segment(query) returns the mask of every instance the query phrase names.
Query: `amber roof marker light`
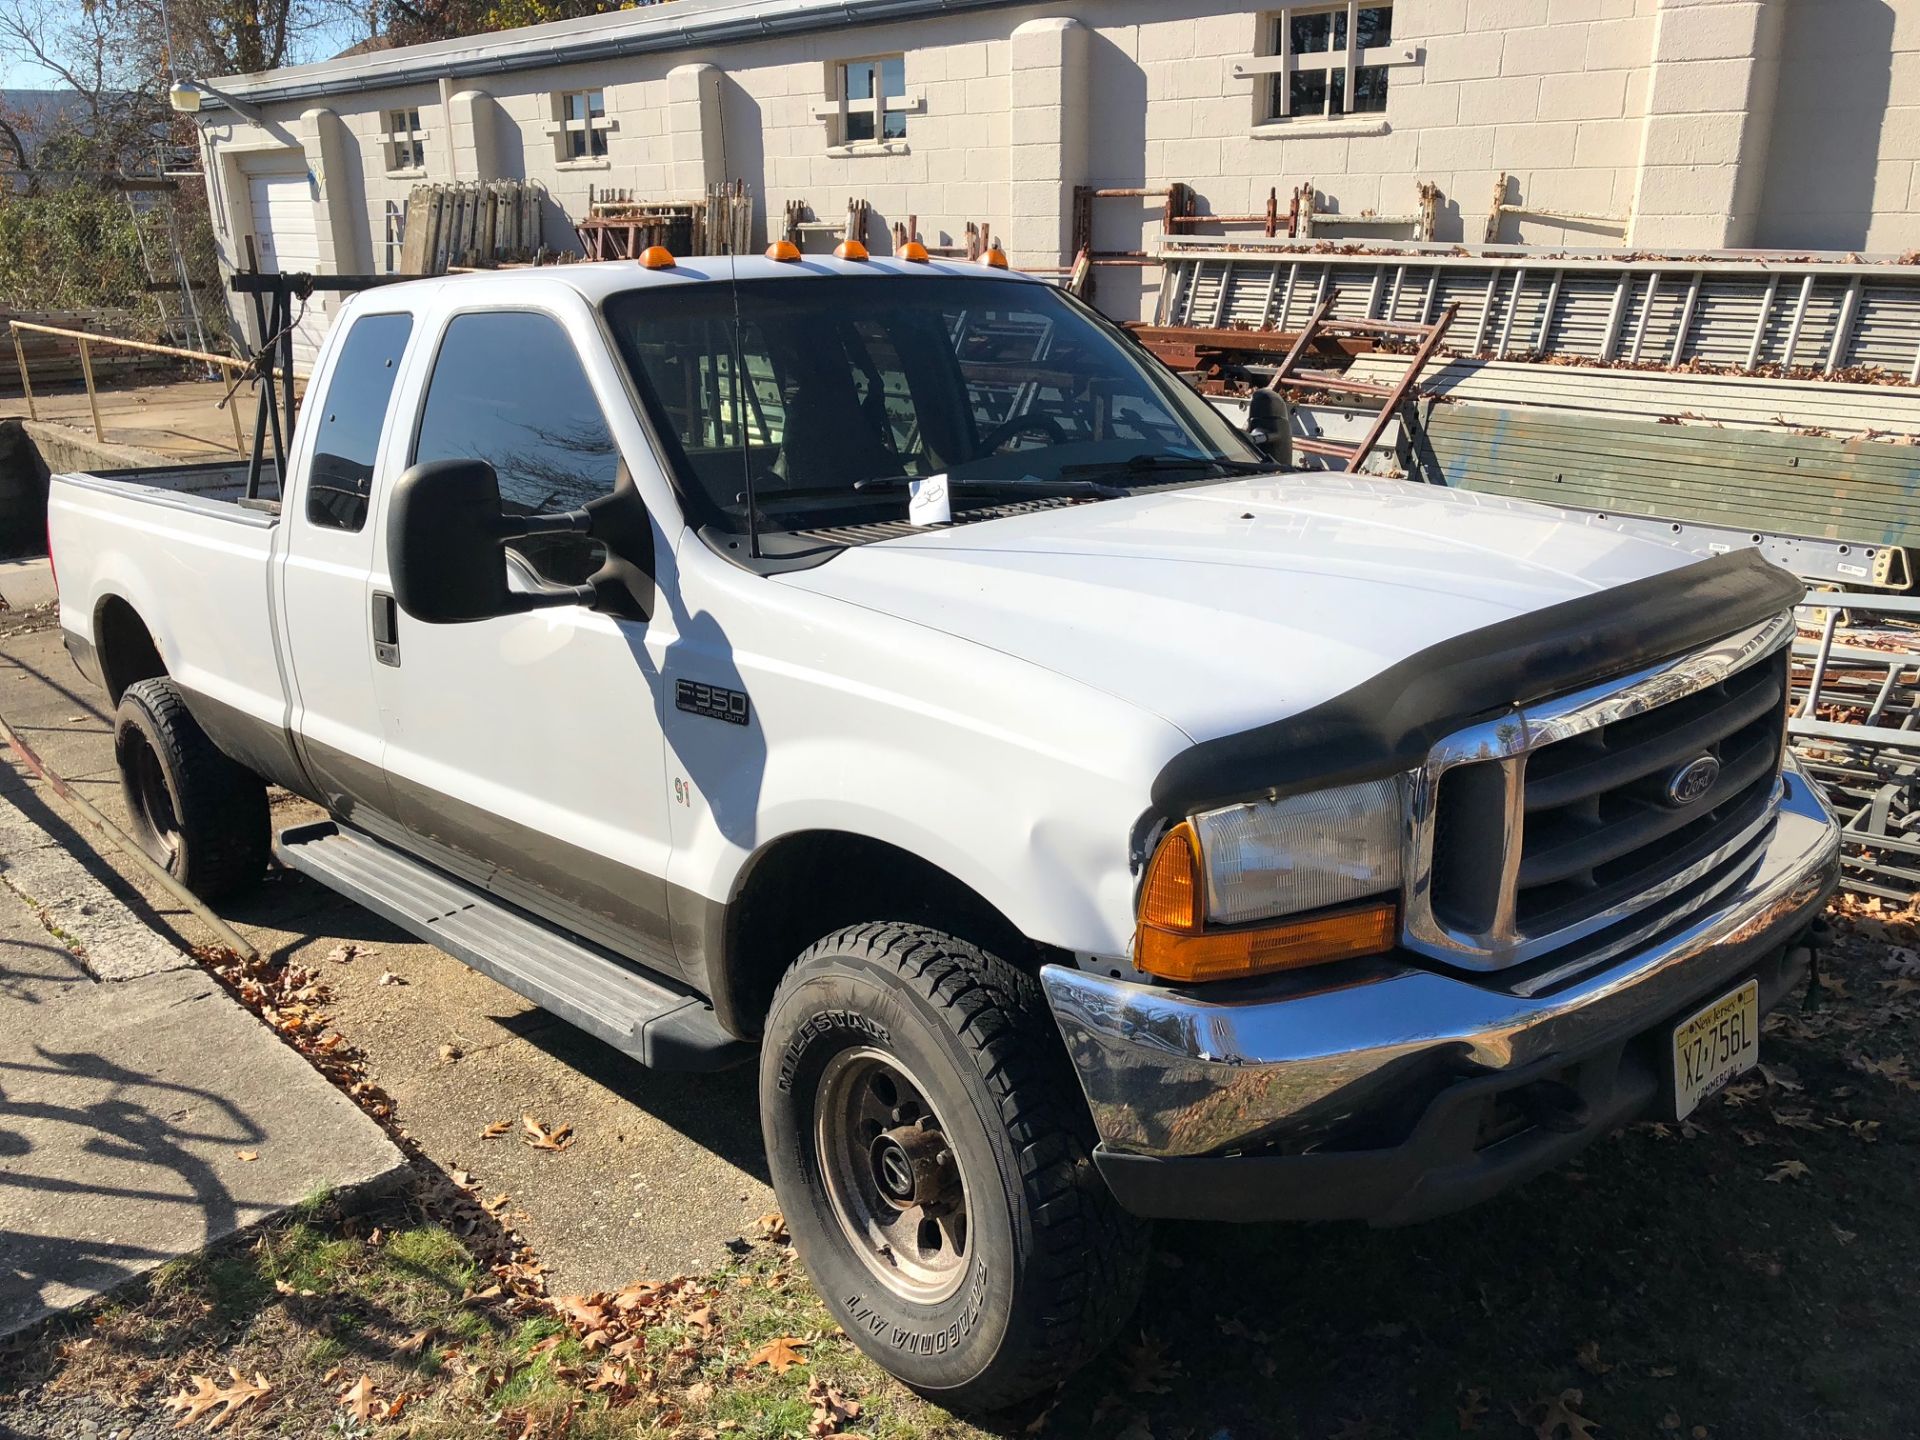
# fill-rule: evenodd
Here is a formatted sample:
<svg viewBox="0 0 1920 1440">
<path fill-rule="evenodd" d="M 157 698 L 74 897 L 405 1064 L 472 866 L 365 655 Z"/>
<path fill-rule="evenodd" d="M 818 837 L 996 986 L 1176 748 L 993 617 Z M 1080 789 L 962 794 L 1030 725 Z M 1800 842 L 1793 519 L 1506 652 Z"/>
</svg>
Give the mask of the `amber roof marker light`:
<svg viewBox="0 0 1920 1440">
<path fill-rule="evenodd" d="M 790 241 L 781 238 L 770 244 L 765 251 L 765 258 L 775 262 L 793 263 L 801 260 L 802 254 L 798 247 Z"/>
<path fill-rule="evenodd" d="M 864 244 L 857 240 L 844 240 L 833 252 L 835 258 L 848 261 L 865 261 L 869 259 L 869 253 Z"/>
<path fill-rule="evenodd" d="M 653 245 L 646 248 L 639 258 L 643 267 L 650 270 L 674 268 L 676 261 L 674 256 L 665 246 Z"/>
<path fill-rule="evenodd" d="M 899 258 L 904 261 L 915 263 L 930 263 L 930 254 L 924 245 L 917 241 L 909 241 L 899 250 Z"/>
</svg>

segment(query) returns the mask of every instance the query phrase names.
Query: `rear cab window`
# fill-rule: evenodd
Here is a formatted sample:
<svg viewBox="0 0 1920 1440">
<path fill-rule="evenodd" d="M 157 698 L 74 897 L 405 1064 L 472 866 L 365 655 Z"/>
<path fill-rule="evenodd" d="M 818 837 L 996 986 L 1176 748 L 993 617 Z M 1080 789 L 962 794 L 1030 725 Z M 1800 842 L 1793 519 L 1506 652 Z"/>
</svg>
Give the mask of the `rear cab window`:
<svg viewBox="0 0 1920 1440">
<path fill-rule="evenodd" d="M 324 393 L 308 412 L 319 416 L 315 447 L 307 483 L 305 514 L 311 525 L 356 533 L 364 527 L 375 465 L 403 354 L 412 330 L 411 314 L 363 314 L 352 320 L 329 375 Z"/>
</svg>

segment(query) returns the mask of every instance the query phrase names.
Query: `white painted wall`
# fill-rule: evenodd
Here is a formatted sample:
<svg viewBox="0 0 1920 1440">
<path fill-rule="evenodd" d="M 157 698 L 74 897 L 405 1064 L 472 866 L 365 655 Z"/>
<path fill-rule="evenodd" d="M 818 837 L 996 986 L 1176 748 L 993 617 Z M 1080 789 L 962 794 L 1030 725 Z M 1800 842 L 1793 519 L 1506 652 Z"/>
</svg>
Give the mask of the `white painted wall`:
<svg viewBox="0 0 1920 1440">
<path fill-rule="evenodd" d="M 1780 246 L 1903 251 L 1920 246 L 1920 0 L 1397 0 L 1393 40 L 1419 58 L 1392 71 L 1385 115 L 1259 124 L 1255 79 L 1235 77 L 1277 7 L 1153 0 L 1063 0 L 492 75 L 443 86 L 419 83 L 261 107 L 265 125 L 215 111 L 206 120 L 216 225 L 231 256 L 244 237 L 246 157 L 300 151 L 313 162 L 320 229 L 336 269 L 383 269 L 384 208 L 424 179 L 534 178 L 549 191 L 548 243 L 572 245 L 568 216 L 586 212 L 589 187 L 626 189 L 646 198 L 695 198 L 706 180 L 742 175 L 760 203 L 761 235 L 792 198 L 835 220 L 855 195 L 871 202 L 879 248 L 891 223 L 915 213 L 929 242 L 958 242 L 968 220 L 990 223 L 1018 265 L 1065 263 L 1074 183 L 1148 187 L 1182 179 L 1217 213 L 1248 213 L 1311 179 L 1328 232 L 1341 214 L 1410 212 L 1419 181 L 1436 182 L 1444 196 L 1437 239 L 1481 241 L 1498 174 L 1511 175 L 1507 198 L 1536 208 L 1632 218 L 1631 227 L 1506 216 L 1502 239 L 1543 245 Z M 904 145 L 839 147 L 816 110 L 831 100 L 837 61 L 903 51 L 913 112 Z M 560 163 L 549 130 L 556 90 L 601 87 L 614 123 L 605 160 Z M 429 137 L 424 173 L 388 174 L 380 136 L 388 108 L 417 108 Z M 1140 249 L 1158 235 L 1158 202 L 1103 202 L 1095 215 L 1101 248 Z M 1101 271 L 1100 300 L 1112 314 L 1149 314 L 1155 297 L 1153 272 Z"/>
</svg>

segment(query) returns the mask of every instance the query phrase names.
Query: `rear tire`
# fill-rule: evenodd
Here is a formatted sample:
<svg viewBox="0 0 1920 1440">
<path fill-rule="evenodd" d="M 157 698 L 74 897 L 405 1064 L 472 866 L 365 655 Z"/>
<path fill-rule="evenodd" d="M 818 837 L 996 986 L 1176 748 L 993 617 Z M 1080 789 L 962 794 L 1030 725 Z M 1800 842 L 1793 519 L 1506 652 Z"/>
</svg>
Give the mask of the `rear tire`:
<svg viewBox="0 0 1920 1440">
<path fill-rule="evenodd" d="M 1149 1227 L 1120 1209 L 1091 1163 L 1092 1122 L 1039 987 L 1031 976 L 966 942 L 917 925 L 873 923 L 837 932 L 809 948 L 786 975 L 773 999 L 762 1050 L 760 1096 L 771 1173 L 794 1243 L 828 1306 L 855 1342 L 904 1383 L 951 1408 L 987 1410 L 1008 1406 L 1056 1384 L 1102 1349 L 1131 1315 L 1143 1284 Z"/>
<path fill-rule="evenodd" d="M 115 721 L 115 749 L 132 836 L 145 852 L 201 899 L 220 899 L 257 883 L 266 871 L 270 846 L 270 823 L 265 782 L 220 751 L 192 717 L 176 684 L 162 677 L 133 682 L 123 693 Z"/>
</svg>

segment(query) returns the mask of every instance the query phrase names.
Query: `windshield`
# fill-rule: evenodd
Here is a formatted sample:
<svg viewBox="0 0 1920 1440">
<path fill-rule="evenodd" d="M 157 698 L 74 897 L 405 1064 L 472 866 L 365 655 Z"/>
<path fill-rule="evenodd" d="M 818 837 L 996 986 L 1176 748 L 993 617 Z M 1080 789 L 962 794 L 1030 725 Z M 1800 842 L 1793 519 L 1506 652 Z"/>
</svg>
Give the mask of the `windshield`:
<svg viewBox="0 0 1920 1440">
<path fill-rule="evenodd" d="M 725 284 L 640 289 L 610 297 L 605 312 L 653 421 L 669 448 L 697 522 L 735 533 L 745 530 L 749 467 L 762 530 L 776 531 L 904 518 L 911 479 L 946 474 L 955 518 L 1027 498 L 1102 498 L 1144 486 L 1186 483 L 1272 467 L 1220 414 L 1102 318 L 1050 286 L 1012 280 L 876 275 L 820 281 L 801 279 Z"/>
</svg>

